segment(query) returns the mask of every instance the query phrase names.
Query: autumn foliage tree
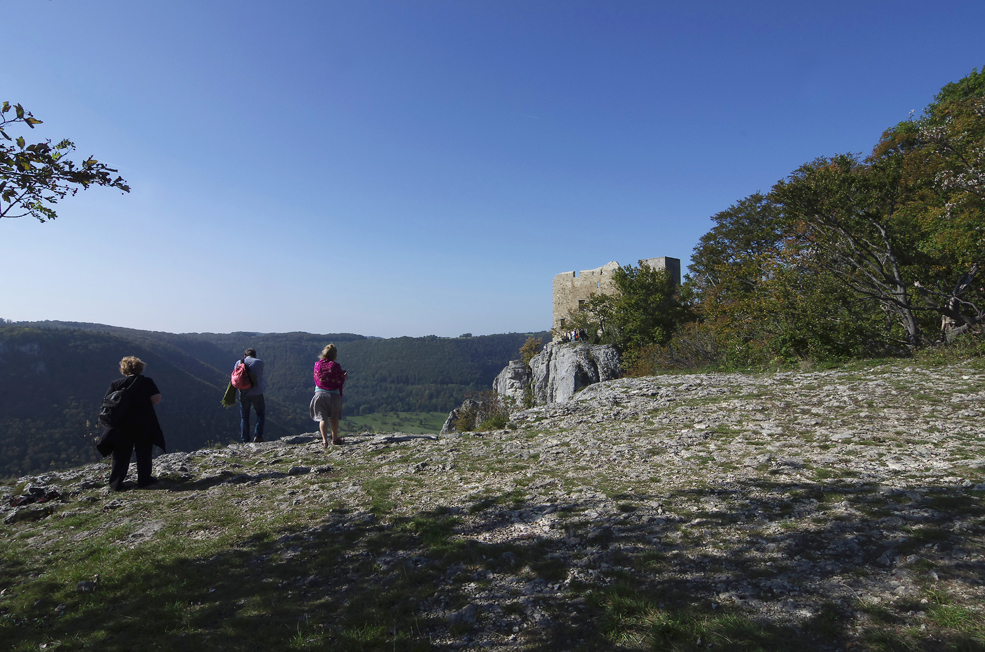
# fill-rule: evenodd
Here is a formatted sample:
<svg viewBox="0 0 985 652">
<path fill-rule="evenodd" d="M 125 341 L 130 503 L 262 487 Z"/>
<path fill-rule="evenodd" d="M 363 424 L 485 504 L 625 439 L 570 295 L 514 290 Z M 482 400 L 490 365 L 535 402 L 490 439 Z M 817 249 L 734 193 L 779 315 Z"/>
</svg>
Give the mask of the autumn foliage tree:
<svg viewBox="0 0 985 652">
<path fill-rule="evenodd" d="M 714 225 L 695 248 L 685 288 L 699 321 L 678 333 L 669 348 L 686 352 L 689 337 L 702 346 L 702 359 L 713 359 L 726 366 L 779 360 L 844 358 L 907 351 L 953 340 L 965 332 L 982 332 L 985 321 L 985 297 L 979 273 L 985 259 L 985 72 L 974 71 L 962 80 L 945 86 L 920 117 L 907 120 L 884 132 L 868 158 L 850 153 L 818 158 L 800 167 L 766 193 L 753 194 L 713 217 Z"/>
<path fill-rule="evenodd" d="M 522 360 L 525 365 L 529 365 L 531 360 L 543 349 L 543 338 L 529 336 L 521 347 L 519 352 Z"/>
<path fill-rule="evenodd" d="M 772 195 L 782 207 L 803 246 L 817 250 L 827 257 L 826 271 L 833 273 L 863 300 L 879 306 L 899 330 L 901 341 L 911 349 L 950 339 L 983 323 L 985 309 L 977 276 L 985 250 L 985 80 L 977 71 L 961 82 L 944 88 L 920 119 L 907 122 L 885 132 L 871 155 L 864 161 L 848 154 L 822 159 L 806 165 L 774 187 Z"/>
<path fill-rule="evenodd" d="M 712 217 L 715 225 L 701 240 L 694 253 L 684 290 L 702 323 L 698 328 L 691 327 L 676 335 L 670 351 L 656 357 L 680 358 L 675 352 L 694 348 L 696 337 L 715 344 L 716 350 L 704 350 L 700 359 L 707 363 L 713 360 L 725 366 L 755 364 L 779 359 L 785 361 L 806 358 L 826 359 L 864 352 L 869 345 L 865 325 L 868 321 L 846 289 L 836 282 L 815 250 L 801 245 L 782 210 L 772 196 L 755 193 Z"/>
</svg>

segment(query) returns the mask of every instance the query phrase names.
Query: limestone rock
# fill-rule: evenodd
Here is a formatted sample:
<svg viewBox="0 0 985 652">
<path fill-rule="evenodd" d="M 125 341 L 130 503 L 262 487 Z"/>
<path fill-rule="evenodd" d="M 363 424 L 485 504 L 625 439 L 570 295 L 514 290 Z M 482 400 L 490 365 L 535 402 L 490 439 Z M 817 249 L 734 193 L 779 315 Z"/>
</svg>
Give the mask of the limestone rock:
<svg viewBox="0 0 985 652">
<path fill-rule="evenodd" d="M 512 398 L 518 406 L 523 406 L 526 390 L 531 382 L 531 370 L 522 360 L 513 360 L 497 375 L 493 383 L 493 390 L 501 396 Z"/>
<path fill-rule="evenodd" d="M 441 434 L 450 434 L 458 432 L 455 426 L 455 423 L 463 413 L 470 410 L 474 411 L 478 409 L 478 403 L 475 401 L 467 398 L 460 407 L 451 411 L 442 427 Z"/>
<path fill-rule="evenodd" d="M 323 449 L 319 435 L 254 447 L 238 445 L 162 455 L 153 461 L 162 491 L 106 492 L 107 461 L 0 484 L 0 516 L 13 515 L 0 529 L 0 539 L 12 558 L 38 561 L 3 568 L 10 577 L 0 613 L 15 593 L 43 593 L 59 573 L 78 581 L 77 573 L 61 570 L 74 549 L 104 539 L 129 548 L 145 545 L 183 546 L 187 539 L 234 542 L 234 554 L 199 557 L 200 563 L 247 563 L 239 596 L 227 593 L 223 603 L 231 610 L 245 605 L 276 560 L 285 609 L 301 623 L 323 596 L 352 596 L 356 604 L 416 573 L 428 584 L 408 603 L 419 623 L 421 645 L 450 650 L 573 649 L 569 631 L 604 640 L 584 587 L 639 586 L 645 593 L 673 586 L 673 593 L 698 605 L 718 606 L 776 632 L 814 632 L 818 614 L 833 613 L 845 638 L 877 626 L 863 605 L 885 605 L 894 615 L 888 633 L 909 628 L 954 649 L 962 640 L 928 617 L 927 587 L 946 591 L 954 607 L 976 614 L 981 602 L 982 524 L 978 510 L 985 487 L 985 375 L 977 358 L 964 364 L 904 369 L 899 362 L 858 369 L 746 374 L 680 374 L 592 383 L 569 400 L 512 413 L 509 428 L 460 438 L 377 432 L 349 433 L 347 446 Z M 108 587 L 95 576 L 81 582 L 67 612 L 84 629 L 92 590 L 122 618 L 141 618 L 122 597 L 118 583 Z M 453 526 L 436 530 L 490 556 L 480 565 L 436 552 L 415 536 L 403 536 L 405 522 Z M 361 547 L 312 569 L 328 535 L 355 542 L 388 534 L 388 546 L 376 560 Z M 4 634 L 33 631 L 35 622 L 50 623 L 51 600 L 33 606 L 8 610 Z M 268 531 L 271 518 L 286 524 L 286 534 L 257 548 L 251 542 Z M 56 492 L 62 497 L 43 504 L 11 504 L 20 496 L 46 496 Z M 830 637 L 804 640 L 803 650 L 835 649 Z M 199 602 L 201 589 L 192 587 L 174 599 Z M 50 630 L 37 628 L 32 649 L 45 644 Z M 53 510 L 46 519 L 27 516 L 37 509 Z M 373 515 L 382 503 L 391 515 L 378 519 Z M 922 531 L 933 531 L 933 541 L 913 539 Z M 302 467 L 312 471 L 294 476 L 286 469 Z M 98 625 L 81 632 L 96 640 Z"/>
<path fill-rule="evenodd" d="M 531 381 L 535 403 L 539 405 L 565 402 L 572 398 L 576 391 L 593 384 L 618 378 L 620 365 L 617 351 L 610 345 L 592 345 L 585 343 L 550 343 L 530 361 Z"/>
</svg>

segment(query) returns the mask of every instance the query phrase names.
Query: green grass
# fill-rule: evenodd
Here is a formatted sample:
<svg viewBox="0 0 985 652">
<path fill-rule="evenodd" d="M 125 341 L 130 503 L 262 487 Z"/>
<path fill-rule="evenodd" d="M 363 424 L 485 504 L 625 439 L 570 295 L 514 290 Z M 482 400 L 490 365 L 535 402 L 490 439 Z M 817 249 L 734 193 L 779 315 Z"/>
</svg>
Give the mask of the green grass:
<svg viewBox="0 0 985 652">
<path fill-rule="evenodd" d="M 371 503 L 369 508 L 370 512 L 378 515 L 390 513 L 394 506 L 394 502 L 391 498 L 391 494 L 397 483 L 394 479 L 386 477 L 376 477 L 368 480 L 364 483 L 363 488 L 366 493 L 370 498 Z"/>
<path fill-rule="evenodd" d="M 591 595 L 593 603 L 602 613 L 601 624 L 602 634 L 609 646 L 625 646 L 637 649 L 665 650 L 673 652 L 699 649 L 799 651 L 805 649 L 804 635 L 792 627 L 766 625 L 715 604 L 700 604 L 674 607 L 662 606 L 662 601 L 673 602 L 676 596 L 656 594 L 651 596 L 641 595 L 631 586 L 617 586 Z"/>
<path fill-rule="evenodd" d="M 985 646 L 985 615 L 980 608 L 973 610 L 964 605 L 955 604 L 950 594 L 940 590 L 932 590 L 927 593 L 930 604 L 928 611 L 928 616 L 930 620 L 940 627 L 975 636 L 980 644 Z"/>
<path fill-rule="evenodd" d="M 364 415 L 344 416 L 340 423 L 340 434 L 356 434 L 366 432 L 398 432 L 412 434 L 435 434 L 439 433 L 449 413 L 431 412 L 387 412 Z"/>
</svg>

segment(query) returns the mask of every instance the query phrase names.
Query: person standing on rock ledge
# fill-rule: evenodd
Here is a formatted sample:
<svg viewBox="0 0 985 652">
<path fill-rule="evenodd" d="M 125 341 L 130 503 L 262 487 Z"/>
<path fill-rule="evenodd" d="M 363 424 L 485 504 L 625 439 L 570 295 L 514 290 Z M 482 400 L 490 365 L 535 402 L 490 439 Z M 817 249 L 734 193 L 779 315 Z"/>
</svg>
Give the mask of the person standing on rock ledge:
<svg viewBox="0 0 985 652">
<path fill-rule="evenodd" d="M 337 347 L 331 343 L 323 349 L 319 360 L 315 363 L 314 370 L 315 391 L 309 406 L 310 415 L 313 420 L 319 422 L 319 429 L 323 442 L 323 447 L 328 447 L 328 428 L 330 423 L 332 436 L 332 444 L 339 445 L 344 444 L 344 439 L 338 436 L 339 421 L 341 417 L 342 405 L 342 388 L 347 378 L 347 374 L 336 361 L 337 355 Z"/>
<path fill-rule="evenodd" d="M 241 413 L 241 443 L 247 443 L 251 441 L 249 430 L 250 422 L 250 407 L 252 406 L 256 414 L 257 420 L 252 441 L 258 443 L 264 441 L 265 411 L 264 391 L 265 387 L 264 370 L 264 362 L 258 358 L 255 349 L 249 348 L 244 351 L 243 359 L 235 363 L 234 370 L 242 364 L 245 364 L 252 383 L 249 388 L 239 390 Z"/>
<path fill-rule="evenodd" d="M 122 389 L 129 395 L 127 406 L 119 421 L 107 426 L 97 442 L 97 448 L 104 457 L 112 454 L 113 462 L 108 485 L 114 491 L 123 491 L 132 453 L 136 451 L 138 488 L 144 488 L 158 482 L 152 475 L 152 451 L 154 444 L 165 451 L 165 440 L 154 408 L 161 400 L 162 396 L 154 381 L 142 375 L 146 364 L 137 357 L 127 356 L 120 361 L 119 369 L 124 378 L 113 381 L 106 393 L 107 396 Z"/>
</svg>

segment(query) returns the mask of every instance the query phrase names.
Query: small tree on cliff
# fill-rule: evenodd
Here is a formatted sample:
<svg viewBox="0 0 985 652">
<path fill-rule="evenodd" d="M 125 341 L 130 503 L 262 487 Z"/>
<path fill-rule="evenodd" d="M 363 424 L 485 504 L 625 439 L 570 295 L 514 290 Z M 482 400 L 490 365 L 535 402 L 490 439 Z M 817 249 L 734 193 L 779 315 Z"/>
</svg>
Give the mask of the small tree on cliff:
<svg viewBox="0 0 985 652">
<path fill-rule="evenodd" d="M 90 156 L 79 164 L 65 158 L 76 148 L 72 141 L 65 139 L 53 145 L 50 140 L 29 144 L 22 135 L 15 138 L 8 134 L 11 127 L 25 126 L 31 129 L 42 123 L 20 105 L 4 101 L 0 107 L 0 197 L 0 218 L 14 218 L 31 215 L 43 222 L 53 219 L 57 216 L 52 206 L 67 195 L 74 195 L 80 187 L 85 189 L 92 185 L 113 187 L 129 193 L 130 188 L 120 176 L 113 176 L 117 171 Z"/>
<path fill-rule="evenodd" d="M 520 349 L 520 353 L 521 359 L 525 364 L 529 366 L 530 360 L 540 352 L 543 347 L 543 340 L 540 338 L 535 338 L 530 335 Z"/>
</svg>

